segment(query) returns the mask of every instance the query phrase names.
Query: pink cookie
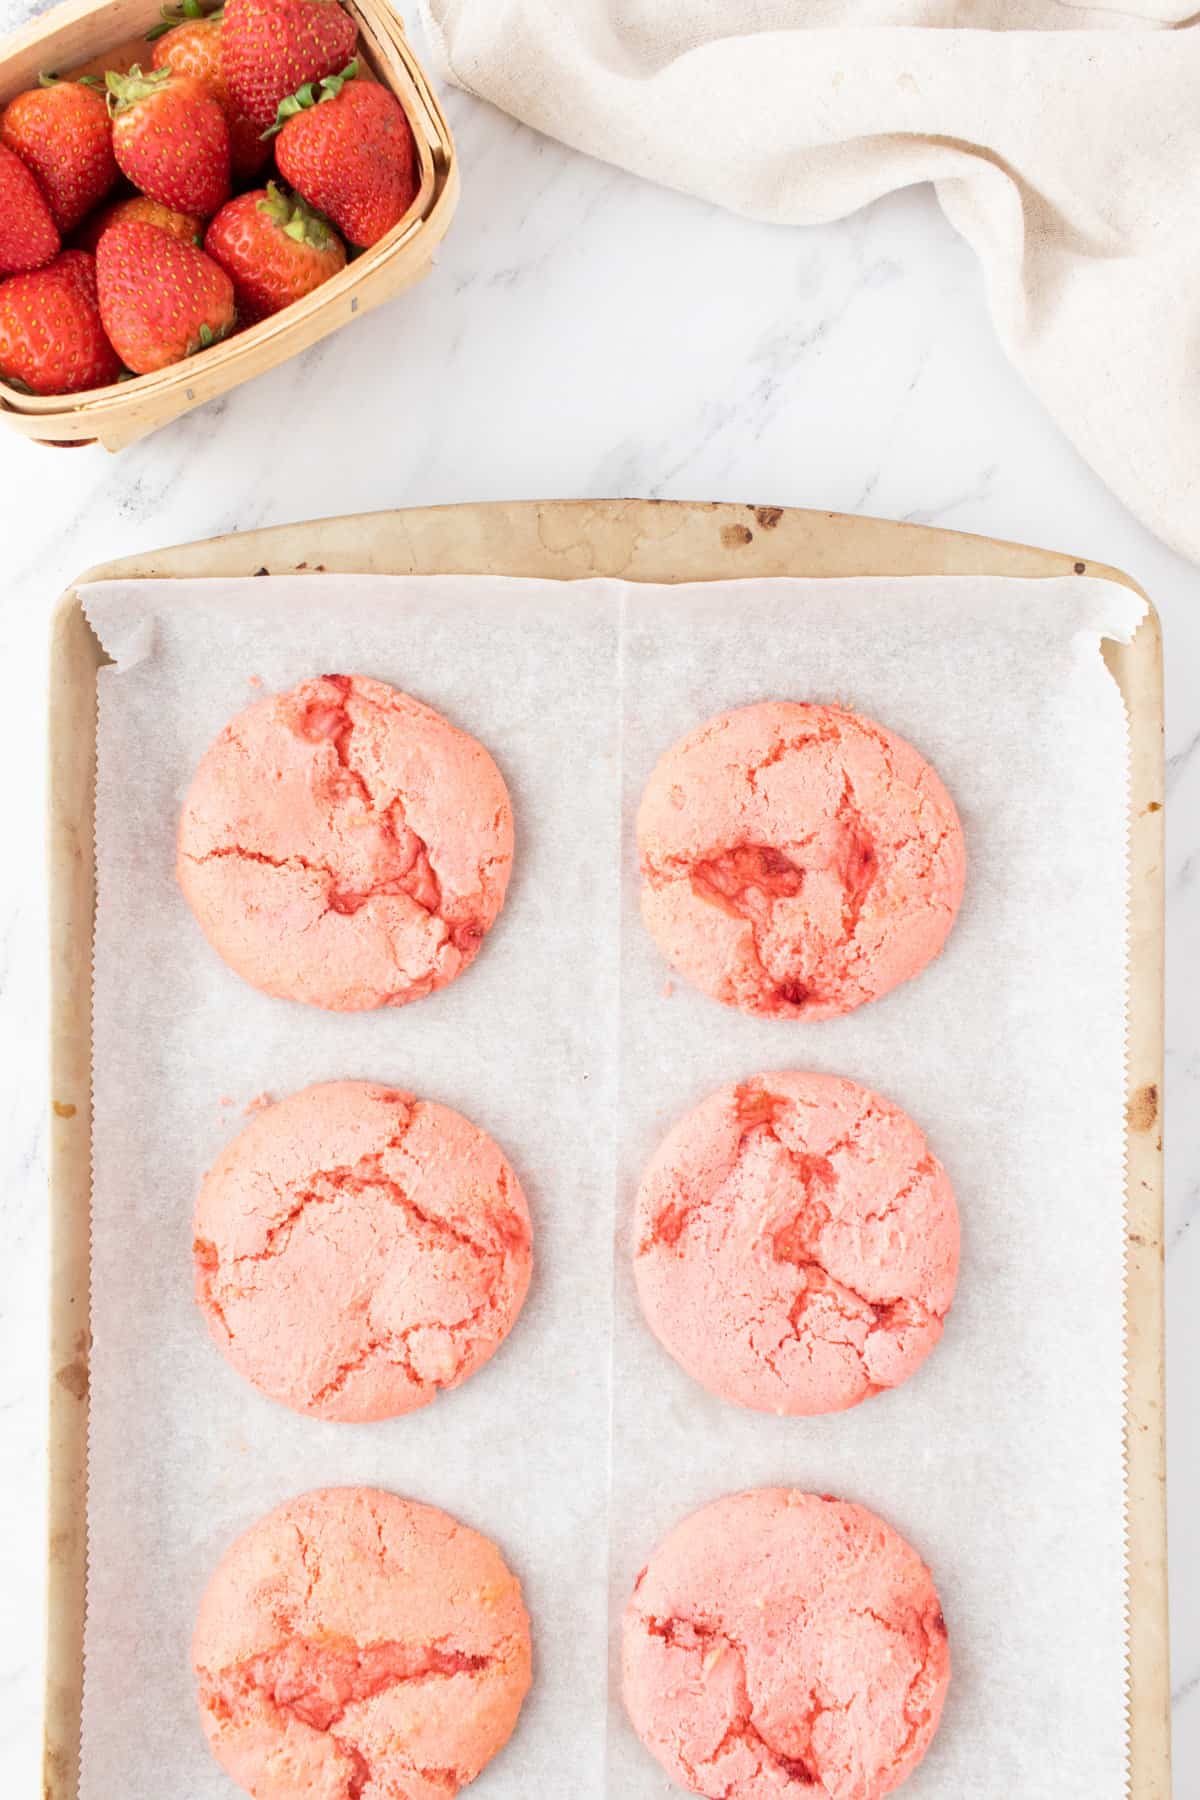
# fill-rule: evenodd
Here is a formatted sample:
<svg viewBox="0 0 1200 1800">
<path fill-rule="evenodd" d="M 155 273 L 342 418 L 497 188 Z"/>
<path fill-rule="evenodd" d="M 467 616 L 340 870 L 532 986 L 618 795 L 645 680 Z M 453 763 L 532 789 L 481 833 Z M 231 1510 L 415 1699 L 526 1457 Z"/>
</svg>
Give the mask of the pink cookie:
<svg viewBox="0 0 1200 1800">
<path fill-rule="evenodd" d="M 847 1012 L 917 974 L 941 949 L 961 902 L 966 867 L 962 832 L 953 803 L 935 772 L 909 744 L 870 720 L 842 708 L 777 701 L 751 705 L 716 717 L 673 746 L 657 765 L 644 793 L 638 819 L 644 921 L 672 966 L 706 993 L 750 1013 L 819 1019 Z"/>
<path fill-rule="evenodd" d="M 274 995 L 345 1012 L 404 1003 L 447 985 L 469 965 L 503 904 L 512 859 L 513 823 L 505 782 L 484 747 L 431 709 L 379 681 L 328 674 L 243 710 L 217 737 L 199 764 L 180 821 L 177 868 L 183 892 L 213 948 L 248 982 Z"/>
<path fill-rule="evenodd" d="M 719 1089 L 679 1122 L 659 1147 L 643 1178 L 636 1205 L 635 1272 L 642 1305 L 654 1333 L 682 1366 L 713 1393 L 740 1405 L 781 1414 L 814 1414 L 843 1410 L 910 1377 L 939 1340 L 956 1285 L 960 1226 L 951 1184 L 918 1127 L 898 1107 L 850 1080 L 814 1073 L 778 1072 Z"/>
<path fill-rule="evenodd" d="M 507 1335 L 525 1299 L 531 1271 L 531 1227 L 523 1190 L 493 1139 L 452 1109 L 369 1083 L 345 1081 L 314 1086 L 256 1113 L 218 1158 L 201 1186 L 194 1221 L 196 1295 L 214 1338 L 236 1369 L 264 1393 L 303 1413 L 331 1420 L 362 1421 L 391 1417 L 425 1405 L 443 1388 L 456 1386 L 487 1361 Z"/>
<path fill-rule="evenodd" d="M 368 1488 L 319 1490 L 285 1504 L 257 1523 L 228 1549 L 202 1599 L 192 1647 L 202 1723 L 217 1762 L 255 1800 L 450 1800 L 501 1749 L 512 1733 L 532 1675 L 529 1624 L 518 1584 L 493 1543 L 441 1511 Z"/>
<path fill-rule="evenodd" d="M 625 1703 L 640 1739 L 681 1787 L 716 1800 L 879 1799 L 897 1787 L 921 1761 L 938 1727 L 950 1673 L 946 1628 L 930 1573 L 912 1548 L 876 1515 L 855 1504 L 786 1489 L 763 1489 L 719 1500 L 691 1515 L 662 1542 L 639 1577 L 623 1619 L 623 1663 Z"/>
</svg>

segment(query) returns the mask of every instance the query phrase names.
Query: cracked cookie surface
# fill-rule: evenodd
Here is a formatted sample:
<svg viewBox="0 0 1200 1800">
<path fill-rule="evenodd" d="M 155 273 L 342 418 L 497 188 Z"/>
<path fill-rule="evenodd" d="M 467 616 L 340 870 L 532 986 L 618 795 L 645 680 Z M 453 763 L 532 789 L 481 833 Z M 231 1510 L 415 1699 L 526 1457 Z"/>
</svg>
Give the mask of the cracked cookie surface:
<svg viewBox="0 0 1200 1800">
<path fill-rule="evenodd" d="M 259 1111 L 223 1151 L 201 1184 L 194 1219 L 195 1292 L 213 1337 L 235 1368 L 265 1394 L 305 1414 L 331 1420 L 367 1422 L 424 1407 L 443 1389 L 457 1386 L 489 1359 L 508 1334 L 524 1302 L 531 1274 L 531 1227 L 526 1201 L 513 1170 L 494 1140 L 456 1111 L 374 1083 L 344 1081 L 313 1086 Z"/>
<path fill-rule="evenodd" d="M 645 1317 L 660 1341 L 687 1372 L 722 1399 L 782 1415 L 841 1411 L 911 1376 L 938 1342 L 954 1294 L 959 1256 L 959 1219 L 951 1183 L 917 1126 L 899 1107 L 846 1078 L 782 1070 L 726 1086 L 706 1098 L 668 1133 L 645 1171 L 635 1206 L 634 1268 Z"/>
<path fill-rule="evenodd" d="M 761 1489 L 718 1500 L 688 1517 L 664 1540 L 638 1578 L 623 1620 L 623 1684 L 627 1711 L 640 1738 L 681 1788 L 718 1800 L 877 1800 L 898 1786 L 920 1762 L 937 1730 L 950 1674 L 946 1628 L 931 1574 L 911 1546 L 877 1516 L 859 1505 L 789 1489 Z"/>
<path fill-rule="evenodd" d="M 503 904 L 513 853 L 513 818 L 503 777 L 483 746 L 435 711 L 382 682 L 359 676 L 324 675 L 247 708 L 225 727 L 202 758 L 185 801 L 178 836 L 177 873 L 183 892 L 212 946 L 241 977 L 270 994 L 335 1010 L 359 1010 L 406 1003 L 446 985 L 470 965 Z"/>
<path fill-rule="evenodd" d="M 843 1014 L 914 976 L 939 953 L 960 906 L 965 876 L 964 838 L 952 800 L 935 772 L 912 746 L 870 719 L 838 707 L 769 700 L 718 715 L 677 743 L 661 758 L 644 792 L 638 817 L 643 919 L 671 966 L 701 990 L 748 1013 L 817 1019 Z"/>
<path fill-rule="evenodd" d="M 252 1527 L 227 1550 L 202 1599 L 191 1649 L 201 1718 L 212 1751 L 225 1771 L 256 1800 L 449 1800 L 486 1765 L 512 1734 L 531 1678 L 530 1632 L 520 1587 L 492 1542 L 438 1510 L 372 1488 L 317 1490 L 285 1504 Z"/>
</svg>

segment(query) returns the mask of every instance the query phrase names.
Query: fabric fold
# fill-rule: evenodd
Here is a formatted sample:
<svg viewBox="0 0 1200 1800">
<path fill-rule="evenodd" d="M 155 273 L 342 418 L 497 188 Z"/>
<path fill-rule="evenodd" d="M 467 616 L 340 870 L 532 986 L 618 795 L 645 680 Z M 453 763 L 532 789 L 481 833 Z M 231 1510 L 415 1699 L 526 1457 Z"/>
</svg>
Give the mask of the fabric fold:
<svg viewBox="0 0 1200 1800">
<path fill-rule="evenodd" d="M 426 28 L 443 75 L 549 136 L 645 177 L 742 214 L 777 224 L 828 223 L 902 187 L 931 182 L 945 214 L 980 259 L 997 333 L 1007 353 L 1077 448 L 1125 503 L 1163 539 L 1200 561 L 1200 155 L 1200 14 L 1166 0 L 1143 0 L 1117 11 L 1046 0 L 742 0 L 741 10 L 693 0 L 421 0 Z"/>
</svg>

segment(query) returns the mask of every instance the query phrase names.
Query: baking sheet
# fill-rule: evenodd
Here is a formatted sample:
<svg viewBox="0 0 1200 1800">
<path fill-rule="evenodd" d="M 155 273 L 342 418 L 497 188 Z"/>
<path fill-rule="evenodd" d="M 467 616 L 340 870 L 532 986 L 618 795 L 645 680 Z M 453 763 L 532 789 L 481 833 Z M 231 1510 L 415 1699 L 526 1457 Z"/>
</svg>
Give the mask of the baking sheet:
<svg viewBox="0 0 1200 1800">
<path fill-rule="evenodd" d="M 933 1563 L 950 1627 L 956 1675 L 942 1733 L 908 1791 L 916 1795 L 1124 1792 L 1121 1351 L 1125 728 L 1121 700 L 1098 655 L 1098 634 L 1130 635 L 1142 603 L 1124 588 L 1080 580 L 786 581 L 667 588 L 464 579 L 305 578 L 261 583 L 119 583 L 85 593 L 90 618 L 119 668 L 101 673 L 90 1573 L 82 1796 L 228 1794 L 194 1727 L 186 1648 L 196 1597 L 227 1538 L 285 1495 L 322 1482 L 372 1480 L 442 1504 L 497 1537 L 526 1582 L 538 1650 L 537 1683 L 514 1745 L 477 1784 L 491 1800 L 557 1792 L 565 1757 L 583 1794 L 650 1797 L 666 1786 L 607 1700 L 607 1584 L 618 1609 L 645 1551 L 684 1510 L 729 1488 L 778 1479 L 844 1492 L 883 1511 Z M 381 1427 L 331 1427 L 291 1417 L 243 1386 L 211 1348 L 190 1300 L 190 1207 L 198 1174 L 239 1121 L 218 1103 L 336 1075 L 377 1075 L 459 1105 L 499 1137 L 523 1175 L 536 1220 L 539 1278 L 510 1345 L 485 1372 L 425 1413 Z M 775 1421 L 718 1406 L 677 1371 L 637 1321 L 623 1226 L 640 1163 L 670 1119 L 720 1080 L 787 1063 L 842 1070 L 891 1094 L 918 1117 L 956 1182 L 964 1224 L 963 1277 L 943 1346 L 909 1387 L 832 1421 Z M 358 668 L 409 687 L 485 739 L 513 786 L 520 845 L 509 906 L 473 972 L 439 997 L 385 1016 L 337 1019 L 247 991 L 210 956 L 175 892 L 170 870 L 175 812 L 196 757 L 258 678 L 273 688 L 325 667 Z M 741 1019 L 674 985 L 639 927 L 629 824 L 643 780 L 660 748 L 718 707 L 776 693 L 849 702 L 884 719 L 932 756 L 963 810 L 971 860 L 967 903 L 945 957 L 917 982 L 847 1020 L 807 1026 Z"/>
</svg>

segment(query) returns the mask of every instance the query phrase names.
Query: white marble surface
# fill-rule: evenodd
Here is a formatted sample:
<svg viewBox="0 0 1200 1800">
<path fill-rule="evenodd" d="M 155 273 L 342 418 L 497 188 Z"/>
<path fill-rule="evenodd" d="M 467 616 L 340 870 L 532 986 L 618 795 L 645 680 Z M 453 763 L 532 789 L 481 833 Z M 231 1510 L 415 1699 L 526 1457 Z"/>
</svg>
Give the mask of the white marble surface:
<svg viewBox="0 0 1200 1800">
<path fill-rule="evenodd" d="M 1167 655 L 1169 785 L 1167 1098 L 1170 1483 L 1176 1795 L 1200 1793 L 1200 1426 L 1193 1384 L 1200 1364 L 1200 672 L 1200 572 L 1154 541 L 1088 471 L 1005 362 L 992 337 L 977 268 L 924 189 L 899 195 L 840 225 L 805 231 L 758 227 L 656 189 L 541 140 L 484 106 L 452 93 L 448 105 L 463 159 L 464 201 L 435 272 L 419 289 L 270 375 L 124 453 L 42 450 L 0 429 L 0 538 L 6 571 L 1 597 L 7 699 L 0 713 L 9 847 L 0 862 L 0 1575 L 0 1794 L 37 1793 L 45 1365 L 43 752 L 47 619 L 56 594 L 86 566 L 133 550 L 250 527 L 337 513 L 468 499 L 624 495 L 736 500 L 870 512 L 1030 541 L 1118 564 L 1144 584 L 1164 618 Z M 20 0 L 0 0 L 0 30 L 32 11 Z"/>
</svg>

